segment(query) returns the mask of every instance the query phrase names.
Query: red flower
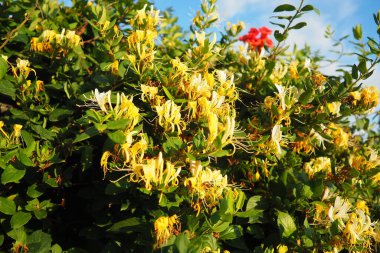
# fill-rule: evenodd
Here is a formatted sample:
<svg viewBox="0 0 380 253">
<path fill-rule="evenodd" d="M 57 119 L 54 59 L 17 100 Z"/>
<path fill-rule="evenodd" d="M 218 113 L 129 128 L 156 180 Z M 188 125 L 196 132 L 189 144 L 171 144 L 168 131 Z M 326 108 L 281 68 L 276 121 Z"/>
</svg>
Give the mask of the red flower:
<svg viewBox="0 0 380 253">
<path fill-rule="evenodd" d="M 267 27 L 262 27 L 258 29 L 256 28 L 250 28 L 249 33 L 240 37 L 239 40 L 249 44 L 250 46 L 253 50 L 258 50 L 260 53 L 264 46 L 269 47 L 273 47 L 273 43 L 271 39 L 267 36 L 271 35 L 272 31 L 272 30 Z"/>
</svg>

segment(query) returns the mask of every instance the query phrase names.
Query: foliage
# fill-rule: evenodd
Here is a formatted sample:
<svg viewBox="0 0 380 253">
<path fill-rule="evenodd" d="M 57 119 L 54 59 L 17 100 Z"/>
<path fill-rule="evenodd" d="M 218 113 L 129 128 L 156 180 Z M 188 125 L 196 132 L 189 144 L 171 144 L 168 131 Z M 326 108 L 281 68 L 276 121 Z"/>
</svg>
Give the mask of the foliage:
<svg viewBox="0 0 380 253">
<path fill-rule="evenodd" d="M 17 252 L 206 252 L 328 252 L 345 250 L 359 252 L 368 252 L 379 248 L 380 226 L 376 221 L 380 218 L 378 135 L 370 126 L 371 121 L 363 116 L 378 106 L 378 90 L 373 87 L 362 87 L 363 80 L 369 78 L 380 59 L 380 45 L 375 39 L 363 40 L 361 25 L 353 29 L 358 61 L 349 71 L 342 69 L 339 76 L 325 76 L 319 71 L 320 59 L 306 49 L 289 52 L 286 40 L 292 30 L 307 26 L 298 19 L 311 11 L 320 12 L 302 0 L 298 6 L 283 4 L 276 8 L 272 24 L 280 28 L 273 33 L 277 43 L 271 43 L 269 28 L 252 29 L 242 40 L 251 44 L 235 46 L 244 28 L 244 23 L 228 24 L 219 41 L 210 29 L 217 18 L 215 0 L 202 1 L 201 11 L 196 14 L 189 32 L 184 32 L 169 11 L 161 13 L 144 0 L 102 1 L 93 2 L 73 1 L 71 8 L 52 1 L 1 1 L 0 89 L 1 109 L 0 134 L 0 218 L 1 222 L 0 243 L 2 250 Z M 355 124 L 349 124 L 349 116 L 359 117 Z M 380 28 L 380 13 L 373 16 Z"/>
</svg>

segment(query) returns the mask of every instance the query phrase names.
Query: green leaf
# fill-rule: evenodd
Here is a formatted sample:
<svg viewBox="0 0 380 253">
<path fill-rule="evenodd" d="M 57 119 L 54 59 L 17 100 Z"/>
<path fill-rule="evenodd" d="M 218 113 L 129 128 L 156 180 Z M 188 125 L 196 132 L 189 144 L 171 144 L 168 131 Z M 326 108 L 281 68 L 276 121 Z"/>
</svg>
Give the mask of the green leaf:
<svg viewBox="0 0 380 253">
<path fill-rule="evenodd" d="M 177 248 L 179 253 L 187 253 L 189 249 L 190 241 L 187 234 L 182 233 L 177 236 L 175 241 L 174 243 Z"/>
<path fill-rule="evenodd" d="M 166 154 L 167 153 L 180 151 L 184 146 L 184 144 L 183 142 L 180 138 L 176 137 L 169 137 L 165 143 L 163 144 L 163 148 Z"/>
<path fill-rule="evenodd" d="M 299 23 L 298 23 L 295 25 L 289 28 L 289 30 L 296 29 L 297 30 L 302 28 L 308 25 L 307 24 L 306 22 L 301 22 Z"/>
<path fill-rule="evenodd" d="M 222 240 L 232 240 L 240 237 L 243 236 L 243 231 L 241 227 L 242 226 L 234 225 L 233 226 L 229 226 L 229 227 L 219 234 L 219 239 Z"/>
<path fill-rule="evenodd" d="M 302 7 L 301 12 L 311 11 L 314 10 L 314 6 L 312 5 L 304 5 L 306 6 Z"/>
<path fill-rule="evenodd" d="M 365 60 L 361 60 L 358 66 L 358 68 L 361 74 L 366 74 L 368 71 L 366 66 L 366 62 Z"/>
<path fill-rule="evenodd" d="M 67 109 L 63 109 L 57 108 L 50 113 L 49 117 L 49 121 L 55 122 L 60 121 L 64 119 L 73 114 L 73 111 Z"/>
<path fill-rule="evenodd" d="M 354 64 L 352 66 L 352 71 L 351 72 L 352 78 L 357 79 L 358 77 L 358 71 L 359 71 L 358 67 Z"/>
<path fill-rule="evenodd" d="M 288 4 L 283 4 L 278 6 L 272 11 L 275 12 L 291 11 L 297 10 L 296 9 L 296 7 L 292 5 Z"/>
<path fill-rule="evenodd" d="M 47 253 L 49 253 L 51 248 L 51 244 L 52 240 L 50 235 L 41 231 L 42 230 L 38 230 L 29 235 L 27 239 L 28 243 L 28 247 L 30 252 Z"/>
<path fill-rule="evenodd" d="M 293 234 L 296 230 L 297 229 L 293 219 L 288 213 L 284 212 L 278 211 L 278 216 L 277 223 L 280 230 L 282 234 L 282 236 L 287 237 L 288 237 Z"/>
<path fill-rule="evenodd" d="M 175 99 L 171 94 L 169 90 L 164 86 L 162 86 L 164 92 L 169 99 L 174 101 Z"/>
<path fill-rule="evenodd" d="M 34 167 L 35 165 L 31 159 L 27 156 L 23 150 L 20 150 L 20 151 L 17 157 L 18 157 L 18 160 L 24 165 L 30 167 Z"/>
<path fill-rule="evenodd" d="M 6 80 L 2 80 L 0 84 L 0 93 L 10 97 L 14 100 L 16 95 L 16 90 L 14 86 L 10 81 Z"/>
<path fill-rule="evenodd" d="M 126 141 L 126 137 L 122 131 L 118 130 L 119 131 L 108 133 L 107 135 L 110 139 L 112 141 L 115 143 L 120 144 L 124 144 Z"/>
<path fill-rule="evenodd" d="M 0 56 L 0 80 L 3 79 L 7 72 L 8 66 L 7 62 Z"/>
<path fill-rule="evenodd" d="M 54 139 L 56 135 L 55 133 L 46 129 L 39 125 L 32 125 L 31 129 L 32 128 L 37 134 L 39 134 L 42 139 L 46 140 L 50 140 L 50 141 L 54 140 Z"/>
<path fill-rule="evenodd" d="M 34 185 L 29 186 L 27 190 L 27 195 L 32 198 L 36 198 L 42 195 L 43 193 L 41 189 L 41 192 L 38 188 L 37 184 L 32 184 Z"/>
<path fill-rule="evenodd" d="M 62 253 L 62 249 L 58 244 L 54 244 L 51 248 L 51 253 Z"/>
<path fill-rule="evenodd" d="M 228 156 L 232 155 L 230 151 L 226 150 L 218 150 L 216 151 L 211 153 L 208 155 L 215 157 L 221 157 Z"/>
<path fill-rule="evenodd" d="M 32 216 L 30 213 L 20 212 L 18 212 L 14 214 L 11 219 L 10 222 L 12 228 L 18 228 L 28 223 Z"/>
<path fill-rule="evenodd" d="M 119 232 L 123 233 L 127 231 L 130 231 L 135 229 L 142 224 L 140 219 L 136 217 L 132 217 L 134 218 L 129 218 L 115 223 L 106 231 L 115 232 Z"/>
<path fill-rule="evenodd" d="M 84 133 L 77 135 L 73 142 L 74 143 L 80 142 L 84 140 L 88 139 L 99 134 L 99 131 L 95 128 L 97 127 L 92 126 L 88 128 L 87 128 Z"/>
<path fill-rule="evenodd" d="M 305 105 L 311 102 L 313 98 L 314 90 L 312 89 L 307 89 L 306 91 L 301 94 L 299 98 L 299 102 L 303 105 Z"/>
<path fill-rule="evenodd" d="M 280 42 L 286 39 L 286 35 L 282 34 L 280 31 L 276 30 L 275 29 L 274 35 L 275 39 L 279 42 Z"/>
<path fill-rule="evenodd" d="M 26 172 L 25 170 L 19 170 L 10 165 L 11 166 L 7 166 L 7 167 L 4 171 L 1 176 L 1 183 L 3 184 L 12 183 L 10 182 L 18 183 L 24 176 Z"/>
<path fill-rule="evenodd" d="M 110 121 L 106 123 L 107 129 L 112 130 L 123 130 L 127 127 L 130 122 L 130 120 L 128 119 L 118 119 L 120 120 Z"/>
<path fill-rule="evenodd" d="M 353 29 L 353 34 L 355 39 L 357 40 L 361 40 L 362 38 L 362 26 L 360 24 L 356 25 Z"/>
<path fill-rule="evenodd" d="M 16 210 L 16 206 L 14 201 L 10 199 L 2 197 L 0 197 L 0 212 L 1 212 L 7 215 L 12 215 L 14 214 Z"/>
</svg>

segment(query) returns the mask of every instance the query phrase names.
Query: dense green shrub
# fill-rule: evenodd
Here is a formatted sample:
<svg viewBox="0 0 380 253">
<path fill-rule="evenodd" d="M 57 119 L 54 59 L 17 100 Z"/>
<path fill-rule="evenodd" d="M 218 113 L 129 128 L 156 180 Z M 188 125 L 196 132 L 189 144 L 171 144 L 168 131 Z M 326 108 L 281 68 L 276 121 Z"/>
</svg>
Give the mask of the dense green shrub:
<svg viewBox="0 0 380 253">
<path fill-rule="evenodd" d="M 325 76 L 319 72 L 320 59 L 306 49 L 290 51 L 285 42 L 290 30 L 303 28 L 307 23 L 297 21 L 299 17 L 317 9 L 302 2 L 297 6 L 285 4 L 275 8 L 278 29 L 274 32 L 275 44 L 268 28 L 251 29 L 247 35 L 241 36 L 245 24 L 229 24 L 218 39 L 209 29 L 217 19 L 215 0 L 204 1 L 189 31 L 183 32 L 170 12 L 161 13 L 144 1 L 73 1 L 73 7 L 62 6 L 53 1 L 1 1 L 0 10 L 0 56 L 0 102 L 1 108 L 0 131 L 0 218 L 1 224 L 0 243 L 2 251 L 25 252 L 219 252 L 338 252 L 342 250 L 365 252 L 376 250 L 380 241 L 379 210 L 380 159 L 377 154 L 378 134 L 369 128 L 370 120 L 361 116 L 354 124 L 349 124 L 348 117 L 354 115 L 363 116 L 378 105 L 378 90 L 373 87 L 362 87 L 363 81 L 371 75 L 380 58 L 380 46 L 374 39 L 363 40 L 360 26 L 353 28 L 359 62 L 349 70 L 341 70 L 341 76 Z M 376 24 L 380 25 L 380 13 L 374 15 Z M 245 45 L 235 46 L 240 37 Z M 365 137 L 357 134 L 359 130 L 366 133 Z"/>
</svg>

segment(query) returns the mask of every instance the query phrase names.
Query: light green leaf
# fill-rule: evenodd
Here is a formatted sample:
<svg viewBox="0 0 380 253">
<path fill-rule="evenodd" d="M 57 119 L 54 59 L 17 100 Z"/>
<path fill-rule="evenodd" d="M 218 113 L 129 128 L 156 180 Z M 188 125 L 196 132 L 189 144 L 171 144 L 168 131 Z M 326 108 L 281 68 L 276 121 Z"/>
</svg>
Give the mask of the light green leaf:
<svg viewBox="0 0 380 253">
<path fill-rule="evenodd" d="M 177 236 L 175 241 L 174 243 L 177 248 L 179 253 L 187 253 L 189 249 L 190 241 L 188 237 L 188 234 L 184 234 L 182 233 Z"/>
<path fill-rule="evenodd" d="M 119 131 L 108 133 L 107 135 L 111 140 L 112 141 L 115 143 L 120 144 L 124 144 L 126 141 L 126 137 L 122 131 L 118 130 Z"/>
<path fill-rule="evenodd" d="M 293 234 L 296 230 L 297 229 L 294 221 L 292 217 L 288 213 L 284 212 L 278 211 L 278 216 L 277 223 L 280 230 L 282 234 L 282 236 L 287 237 L 288 237 Z"/>
<path fill-rule="evenodd" d="M 0 212 L 4 213 L 5 214 L 10 215 L 14 214 L 16 210 L 16 206 L 14 201 L 10 199 L 2 197 L 0 197 Z"/>
<path fill-rule="evenodd" d="M 3 184 L 12 183 L 10 182 L 18 183 L 24 176 L 26 171 L 24 170 L 20 170 L 16 169 L 12 166 L 7 166 L 5 170 L 3 172 L 1 176 L 1 183 Z"/>
<path fill-rule="evenodd" d="M 6 61 L 0 56 L 0 80 L 3 79 L 7 72 L 8 65 Z"/>
<path fill-rule="evenodd" d="M 10 221 L 11 227 L 15 229 L 16 228 L 18 228 L 28 223 L 32 216 L 30 213 L 20 212 L 16 212 L 12 217 Z"/>
</svg>

